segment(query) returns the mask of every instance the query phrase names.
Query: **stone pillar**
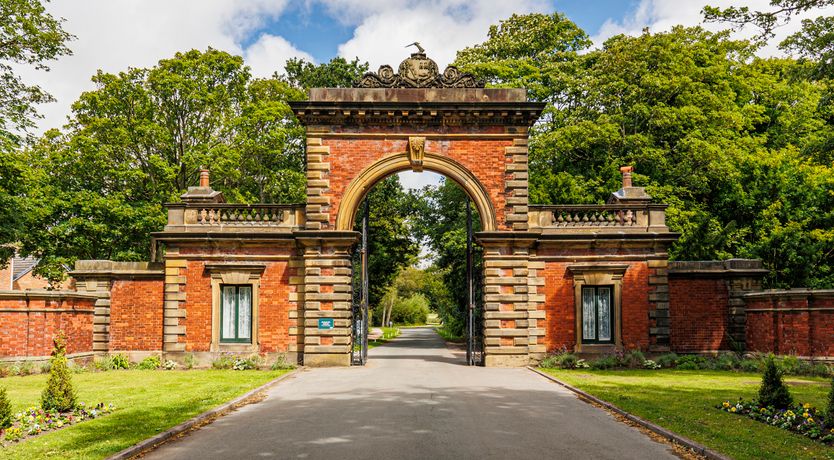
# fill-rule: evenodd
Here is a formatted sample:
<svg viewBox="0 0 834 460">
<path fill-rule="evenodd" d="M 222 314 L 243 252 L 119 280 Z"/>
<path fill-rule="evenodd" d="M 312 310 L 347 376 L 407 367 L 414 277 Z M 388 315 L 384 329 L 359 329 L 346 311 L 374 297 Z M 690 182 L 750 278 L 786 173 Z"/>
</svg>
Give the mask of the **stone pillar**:
<svg viewBox="0 0 834 460">
<path fill-rule="evenodd" d="M 485 365 L 489 367 L 515 367 L 527 365 L 531 362 L 531 353 L 540 354 L 544 353 L 544 345 L 539 343 L 539 337 L 544 335 L 544 329 L 537 323 L 542 316 L 538 309 L 542 296 L 536 292 L 530 293 L 531 281 L 534 286 L 538 283 L 534 268 L 531 280 L 530 260 L 530 249 L 536 241 L 536 235 L 523 232 L 482 232 L 477 235 L 478 242 L 484 247 L 484 268 L 485 272 L 484 291 L 484 341 Z"/>
<path fill-rule="evenodd" d="M 650 351 L 655 352 L 668 352 L 670 349 L 670 324 L 669 301 L 668 270 L 668 259 L 649 259 L 647 263 L 649 271 L 649 299 L 650 307 L 649 311 L 650 319 Z"/>
<path fill-rule="evenodd" d="M 303 297 L 303 364 L 310 367 L 349 366 L 351 349 L 352 287 L 351 247 L 357 240 L 357 232 L 317 231 L 299 231 L 296 236 L 303 249 L 304 272 Z M 318 325 L 319 318 L 333 318 L 334 328 L 327 330 L 319 330 Z"/>
<path fill-rule="evenodd" d="M 316 137 L 315 133 L 308 129 L 307 138 L 307 190 L 306 220 L 305 229 L 310 230 L 322 230 L 330 227 L 330 198 L 327 193 L 330 187 L 330 165 L 329 161 L 330 147 L 322 145 L 322 137 Z"/>
</svg>

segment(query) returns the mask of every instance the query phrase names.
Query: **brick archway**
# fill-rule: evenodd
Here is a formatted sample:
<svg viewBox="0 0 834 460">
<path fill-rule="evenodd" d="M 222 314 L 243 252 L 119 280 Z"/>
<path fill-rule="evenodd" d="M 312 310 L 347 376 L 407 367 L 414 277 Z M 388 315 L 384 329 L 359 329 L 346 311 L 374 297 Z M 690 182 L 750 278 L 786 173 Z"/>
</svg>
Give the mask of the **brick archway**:
<svg viewBox="0 0 834 460">
<path fill-rule="evenodd" d="M 406 152 L 385 157 L 372 164 L 359 173 L 347 188 L 341 200 L 336 219 L 336 231 L 348 231 L 353 229 L 355 216 L 358 209 L 363 199 L 375 184 L 389 175 L 413 168 Z M 473 202 L 481 218 L 483 231 L 495 231 L 497 227 L 495 210 L 486 190 L 474 175 L 466 167 L 451 159 L 438 154 L 426 152 L 423 161 L 423 169 L 442 174 L 454 181 L 465 191 Z"/>
</svg>

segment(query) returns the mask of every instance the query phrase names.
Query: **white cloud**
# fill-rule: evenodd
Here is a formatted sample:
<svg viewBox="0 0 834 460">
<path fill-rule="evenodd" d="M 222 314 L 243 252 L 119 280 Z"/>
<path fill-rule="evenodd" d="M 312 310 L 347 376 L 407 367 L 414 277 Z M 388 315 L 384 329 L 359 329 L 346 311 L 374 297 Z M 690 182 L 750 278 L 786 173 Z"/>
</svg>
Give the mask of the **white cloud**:
<svg viewBox="0 0 834 460">
<path fill-rule="evenodd" d="M 421 2 L 402 0 L 334 0 L 327 2 L 327 7 L 334 16 L 356 26 L 353 37 L 339 46 L 339 55 L 349 59 L 356 57 L 363 61 L 367 60 L 373 70 L 384 63 L 395 67 L 415 48 L 403 49 L 405 45 L 417 41 L 426 49 L 427 55 L 436 61 L 441 69 L 453 61 L 457 50 L 482 42 L 486 39 L 489 26 L 515 13 L 544 12 L 551 10 L 549 3 L 541 0 L 519 0 L 511 2 L 497 2 L 493 0 L 432 0 Z"/>
<path fill-rule="evenodd" d="M 434 186 L 439 185 L 442 179 L 442 175 L 429 171 L 418 172 L 410 171 L 403 171 L 398 174 L 401 185 L 406 189 L 413 190 L 418 190 L 423 188 L 428 185 L 432 185 Z"/>
<path fill-rule="evenodd" d="M 66 18 L 64 29 L 78 37 L 68 45 L 75 53 L 50 64 L 52 71 L 46 72 L 26 68 L 19 71 L 27 82 L 38 84 L 56 98 L 57 102 L 38 108 L 46 118 L 39 123 L 42 130 L 63 125 L 73 103 L 83 91 L 93 89 L 90 77 L 99 69 L 111 73 L 125 70 L 129 67 L 149 67 L 179 51 L 211 47 L 237 54 L 244 54 L 238 43 L 246 36 L 259 28 L 267 19 L 279 16 L 286 6 L 287 0 L 175 0 L 84 0 L 56 0 L 46 6 L 54 16 Z M 264 43 L 263 52 L 268 55 L 269 47 Z M 286 55 L 273 51 L 271 55 L 279 57 Z"/>
<path fill-rule="evenodd" d="M 315 62 L 314 58 L 309 54 L 298 49 L 292 44 L 282 37 L 268 34 L 263 34 L 258 40 L 247 48 L 244 55 L 246 64 L 251 67 L 253 75 L 259 77 L 269 77 L 275 72 L 283 72 L 285 62 L 290 58 L 302 58 L 311 62 Z"/>
<path fill-rule="evenodd" d="M 592 37 L 596 46 L 601 46 L 606 39 L 618 34 L 639 35 L 646 26 L 652 33 L 670 30 L 675 25 L 695 26 L 700 25 L 709 30 L 716 31 L 731 28 L 727 23 L 703 23 L 702 8 L 707 5 L 723 8 L 731 6 L 741 7 L 746 6 L 751 10 L 768 11 L 773 9 L 770 5 L 770 0 L 685 0 L 643 0 L 628 14 L 620 20 L 609 19 L 600 28 L 597 34 Z M 758 53 L 763 56 L 783 56 L 782 52 L 778 49 L 778 45 L 784 38 L 800 29 L 802 19 L 813 17 L 823 14 L 834 15 L 834 6 L 823 9 L 815 10 L 792 17 L 790 22 L 776 30 L 776 36 L 767 43 Z M 749 26 L 737 32 L 733 35 L 740 38 L 749 38 L 756 34 L 756 28 Z"/>
</svg>

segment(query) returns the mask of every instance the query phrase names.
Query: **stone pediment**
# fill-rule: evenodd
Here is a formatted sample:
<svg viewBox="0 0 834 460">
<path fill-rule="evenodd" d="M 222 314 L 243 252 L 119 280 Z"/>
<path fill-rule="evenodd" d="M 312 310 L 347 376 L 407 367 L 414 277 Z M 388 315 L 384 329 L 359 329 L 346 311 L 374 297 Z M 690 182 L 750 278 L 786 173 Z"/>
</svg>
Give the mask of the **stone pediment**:
<svg viewBox="0 0 834 460">
<path fill-rule="evenodd" d="M 461 72 L 454 66 L 447 66 L 441 75 L 435 61 L 427 57 L 422 47 L 415 43 L 419 51 L 411 54 L 411 56 L 400 63 L 397 74 L 390 65 L 382 65 L 377 72 L 367 72 L 354 86 L 361 88 L 484 88 L 484 83 L 472 74 Z"/>
</svg>

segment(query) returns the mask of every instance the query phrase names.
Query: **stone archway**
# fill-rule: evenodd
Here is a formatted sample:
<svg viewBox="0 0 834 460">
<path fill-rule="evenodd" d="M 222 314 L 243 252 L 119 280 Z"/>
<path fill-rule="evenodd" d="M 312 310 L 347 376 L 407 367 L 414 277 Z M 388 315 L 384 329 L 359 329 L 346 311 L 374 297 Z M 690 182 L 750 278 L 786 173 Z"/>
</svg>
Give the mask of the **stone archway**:
<svg viewBox="0 0 834 460">
<path fill-rule="evenodd" d="M 348 231 L 353 229 L 356 212 L 365 196 L 377 182 L 392 174 L 413 168 L 407 152 L 384 157 L 377 161 L 357 175 L 347 188 L 342 198 L 335 224 L 337 231 Z M 474 204 L 481 218 L 483 230 L 490 232 L 496 230 L 496 219 L 494 207 L 484 187 L 472 173 L 457 162 L 447 157 L 433 153 L 426 152 L 422 161 L 423 169 L 441 174 L 456 182 L 467 193 Z"/>
<path fill-rule="evenodd" d="M 350 247 L 358 240 L 352 226 L 359 204 L 373 185 L 386 176 L 406 169 L 435 171 L 455 181 L 468 193 L 480 215 L 484 231 L 475 236 L 484 250 L 484 343 L 485 363 L 489 366 L 515 366 L 528 364 L 531 357 L 544 353 L 544 330 L 538 322 L 544 314 L 538 307 L 543 297 L 536 293 L 535 269 L 530 269 L 530 247 L 536 242 L 536 234 L 529 231 L 527 133 L 544 108 L 544 103 L 528 102 L 524 89 L 487 89 L 474 78 L 449 67 L 439 75 L 436 64 L 419 51 L 401 64 L 397 75 L 388 65 L 364 76 L 357 88 L 315 88 L 310 91 L 309 100 L 290 104 L 297 118 L 307 129 L 307 198 L 304 229 L 294 234 L 302 250 L 303 288 L 299 295 L 297 339 L 305 366 L 342 366 L 350 363 L 352 302 Z M 324 329 L 317 325 L 322 318 L 332 319 L 332 328 Z"/>
</svg>

